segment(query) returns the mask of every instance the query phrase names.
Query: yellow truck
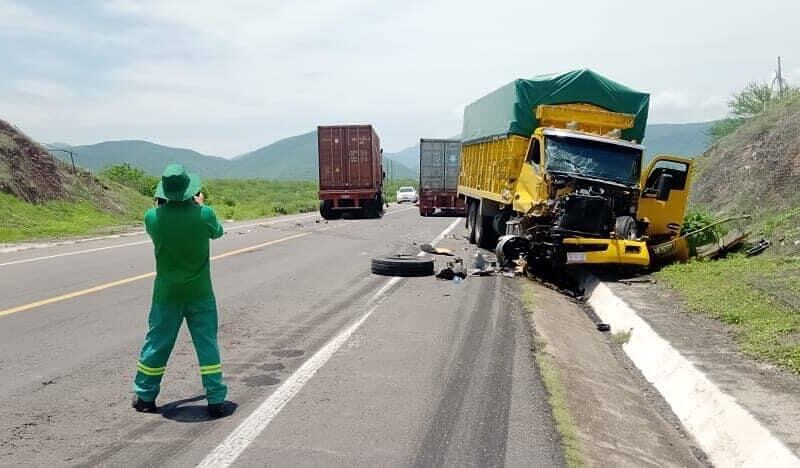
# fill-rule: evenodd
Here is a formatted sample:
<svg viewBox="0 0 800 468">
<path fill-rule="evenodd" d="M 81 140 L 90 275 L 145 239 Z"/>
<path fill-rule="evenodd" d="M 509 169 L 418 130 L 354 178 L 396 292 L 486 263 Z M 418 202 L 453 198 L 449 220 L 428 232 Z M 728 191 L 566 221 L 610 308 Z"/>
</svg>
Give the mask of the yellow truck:
<svg viewBox="0 0 800 468">
<path fill-rule="evenodd" d="M 516 80 L 467 106 L 465 110 L 458 192 L 466 200 L 469 240 L 485 248 L 495 248 L 500 262 L 505 263 L 523 257 L 534 272 L 551 272 L 570 264 L 611 264 L 647 266 L 657 258 L 665 260 L 686 257 L 682 245 L 669 242 L 678 237 L 687 204 L 692 160 L 675 156 L 657 156 L 643 169 L 645 147 L 640 144 L 644 136 L 650 95 L 633 90 L 589 70 L 576 70 L 568 73 Z"/>
</svg>

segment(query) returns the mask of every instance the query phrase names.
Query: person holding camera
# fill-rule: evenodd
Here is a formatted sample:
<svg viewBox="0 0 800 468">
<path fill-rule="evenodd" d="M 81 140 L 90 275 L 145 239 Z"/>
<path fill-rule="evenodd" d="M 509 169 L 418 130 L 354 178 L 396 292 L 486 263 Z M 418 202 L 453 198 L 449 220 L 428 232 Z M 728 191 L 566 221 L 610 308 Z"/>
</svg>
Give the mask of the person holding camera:
<svg viewBox="0 0 800 468">
<path fill-rule="evenodd" d="M 155 400 L 159 393 L 161 380 L 182 323 L 186 321 L 199 360 L 201 380 L 206 392 L 210 417 L 225 416 L 227 387 L 224 383 L 217 337 L 218 315 L 210 274 L 210 240 L 223 236 L 223 230 L 212 208 L 205 206 L 199 176 L 187 172 L 181 164 L 170 164 L 165 168 L 155 194 L 155 206 L 145 213 L 145 226 L 155 248 L 156 275 L 148 321 L 148 329 L 138 362 L 135 380 L 133 408 L 140 412 L 157 412 Z"/>
</svg>

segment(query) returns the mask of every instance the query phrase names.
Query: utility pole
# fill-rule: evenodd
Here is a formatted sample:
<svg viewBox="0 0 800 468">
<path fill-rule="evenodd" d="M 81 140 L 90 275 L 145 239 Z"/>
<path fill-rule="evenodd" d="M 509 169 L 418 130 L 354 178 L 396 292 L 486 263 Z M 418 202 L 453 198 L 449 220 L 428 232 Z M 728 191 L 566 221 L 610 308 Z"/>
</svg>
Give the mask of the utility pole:
<svg viewBox="0 0 800 468">
<path fill-rule="evenodd" d="M 47 149 L 50 151 L 56 151 L 65 153 L 69 154 L 72 168 L 72 172 L 73 174 L 77 174 L 76 165 L 75 167 L 74 157 L 75 153 L 70 149 L 53 148 L 47 145 Z"/>
<path fill-rule="evenodd" d="M 772 84 L 773 88 L 777 83 L 778 91 L 778 95 L 779 99 L 783 99 L 784 95 L 784 90 L 787 86 L 786 82 L 782 75 L 782 69 L 781 58 L 779 55 L 777 59 L 778 61 L 778 65 L 775 78 L 773 80 Z"/>
</svg>

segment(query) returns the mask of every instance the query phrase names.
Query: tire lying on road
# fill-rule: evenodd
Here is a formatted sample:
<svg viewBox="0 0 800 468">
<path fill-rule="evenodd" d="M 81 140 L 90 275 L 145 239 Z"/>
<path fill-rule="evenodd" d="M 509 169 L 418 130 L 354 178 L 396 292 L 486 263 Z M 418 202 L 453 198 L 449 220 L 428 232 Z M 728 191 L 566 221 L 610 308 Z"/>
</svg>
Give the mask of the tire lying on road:
<svg viewBox="0 0 800 468">
<path fill-rule="evenodd" d="M 415 277 L 426 276 L 430 276 L 434 274 L 434 262 L 432 258 L 419 257 L 412 255 L 392 255 L 373 258 L 371 269 L 372 273 L 385 276 Z"/>
</svg>

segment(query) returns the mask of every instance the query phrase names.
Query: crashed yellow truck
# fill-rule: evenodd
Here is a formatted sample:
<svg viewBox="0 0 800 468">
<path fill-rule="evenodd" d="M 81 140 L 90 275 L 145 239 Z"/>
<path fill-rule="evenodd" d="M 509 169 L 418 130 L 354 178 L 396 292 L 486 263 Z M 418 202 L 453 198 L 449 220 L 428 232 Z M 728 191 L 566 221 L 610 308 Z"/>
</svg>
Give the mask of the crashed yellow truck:
<svg viewBox="0 0 800 468">
<path fill-rule="evenodd" d="M 687 203 L 692 161 L 674 156 L 655 156 L 643 171 L 645 149 L 643 145 L 650 95 L 629 88 L 589 70 L 578 70 L 560 74 L 515 80 L 465 107 L 462 140 L 462 156 L 458 192 L 466 200 L 469 240 L 485 248 L 495 248 L 501 264 L 523 258 L 532 272 L 553 272 L 569 264 L 617 264 L 643 267 L 657 261 L 687 257 L 686 244 L 677 242 Z"/>
</svg>

